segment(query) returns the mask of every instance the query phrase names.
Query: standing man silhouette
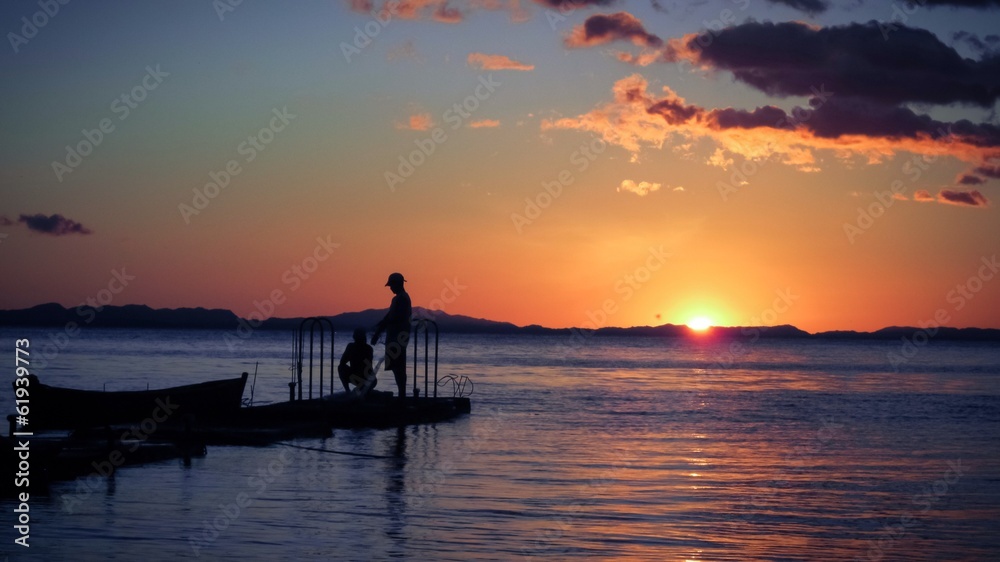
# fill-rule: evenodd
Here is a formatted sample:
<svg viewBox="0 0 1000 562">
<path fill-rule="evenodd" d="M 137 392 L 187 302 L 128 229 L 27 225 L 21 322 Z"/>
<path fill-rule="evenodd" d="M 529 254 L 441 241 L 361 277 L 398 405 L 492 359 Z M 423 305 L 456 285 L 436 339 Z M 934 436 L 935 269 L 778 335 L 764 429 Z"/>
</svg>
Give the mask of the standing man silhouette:
<svg viewBox="0 0 1000 562">
<path fill-rule="evenodd" d="M 391 273 L 386 284 L 394 294 L 387 314 L 375 327 L 371 343 L 376 344 L 382 332 L 386 331 L 385 356 L 385 369 L 392 371 L 399 390 L 399 398 L 401 405 L 406 398 L 406 353 L 410 336 L 410 325 L 412 309 L 411 300 L 403 286 L 405 279 L 401 273 Z"/>
</svg>

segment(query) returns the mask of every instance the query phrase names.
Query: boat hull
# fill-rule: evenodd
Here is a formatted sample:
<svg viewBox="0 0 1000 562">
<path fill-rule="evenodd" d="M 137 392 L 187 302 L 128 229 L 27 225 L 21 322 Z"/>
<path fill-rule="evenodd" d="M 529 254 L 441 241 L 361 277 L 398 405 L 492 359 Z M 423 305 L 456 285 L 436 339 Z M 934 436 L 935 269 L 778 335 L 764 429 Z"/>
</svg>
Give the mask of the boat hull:
<svg viewBox="0 0 1000 562">
<path fill-rule="evenodd" d="M 189 415 L 201 420 L 223 419 L 233 415 L 240 410 L 247 374 L 243 373 L 241 377 L 146 391 L 117 391 L 107 392 L 56 387 L 41 383 L 36 376 L 30 375 L 28 388 L 30 399 L 30 429 L 75 429 L 116 424 L 142 423 L 148 419 L 152 423 L 178 423 Z"/>
</svg>

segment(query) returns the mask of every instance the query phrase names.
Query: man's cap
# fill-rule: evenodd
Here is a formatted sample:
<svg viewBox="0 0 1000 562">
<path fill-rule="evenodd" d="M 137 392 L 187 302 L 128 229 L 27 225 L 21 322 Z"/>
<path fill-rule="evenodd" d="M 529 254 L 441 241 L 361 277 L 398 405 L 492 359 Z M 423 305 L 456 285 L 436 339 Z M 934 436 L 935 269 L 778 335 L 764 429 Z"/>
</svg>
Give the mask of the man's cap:
<svg viewBox="0 0 1000 562">
<path fill-rule="evenodd" d="M 406 281 L 401 273 L 396 272 L 391 274 L 390 274 L 386 283 L 385 286 L 389 286 L 395 283 L 402 283 Z"/>
</svg>

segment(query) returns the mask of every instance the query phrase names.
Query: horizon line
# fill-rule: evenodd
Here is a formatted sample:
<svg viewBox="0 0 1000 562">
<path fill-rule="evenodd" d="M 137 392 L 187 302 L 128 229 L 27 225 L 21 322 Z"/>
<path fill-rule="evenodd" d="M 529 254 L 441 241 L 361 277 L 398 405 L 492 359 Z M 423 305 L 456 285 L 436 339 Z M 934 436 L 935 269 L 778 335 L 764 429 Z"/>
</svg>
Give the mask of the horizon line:
<svg viewBox="0 0 1000 562">
<path fill-rule="evenodd" d="M 518 330 L 535 328 L 553 331 L 565 331 L 594 332 L 602 330 L 629 330 L 656 329 L 668 327 L 686 329 L 693 335 L 709 335 L 714 330 L 767 330 L 777 328 L 790 328 L 811 336 L 840 333 L 873 334 L 888 330 L 910 330 L 927 332 L 941 330 L 969 330 L 1000 331 L 1000 327 L 991 327 L 969 326 L 964 327 L 950 326 L 924 326 L 888 325 L 869 331 L 853 329 L 833 329 L 810 332 L 792 324 L 760 325 L 713 325 L 702 331 L 695 330 L 686 324 L 663 323 L 658 325 L 606 326 L 586 326 L 552 327 L 536 323 L 521 325 L 509 321 L 471 316 L 466 314 L 455 314 L 414 305 L 413 309 L 454 318 L 460 317 L 478 321 L 509 325 Z M 0 313 L 8 313 L 28 311 L 35 308 L 53 305 L 58 306 L 67 311 L 78 309 L 88 309 L 97 310 L 105 308 L 144 307 L 154 311 L 199 310 L 228 312 L 239 320 L 250 321 L 250 318 L 242 317 L 230 309 L 199 306 L 166 307 L 156 308 L 149 305 L 136 303 L 120 305 L 108 305 L 97 307 L 85 303 L 74 307 L 69 307 L 57 302 L 47 302 L 20 309 L 1 309 Z M 339 312 L 334 314 L 321 314 L 309 316 L 291 316 L 287 317 L 269 316 L 257 321 L 258 325 L 268 321 L 288 321 L 313 317 L 331 318 L 343 315 L 387 310 L 388 307 L 377 308 L 371 307 L 360 310 Z"/>
</svg>

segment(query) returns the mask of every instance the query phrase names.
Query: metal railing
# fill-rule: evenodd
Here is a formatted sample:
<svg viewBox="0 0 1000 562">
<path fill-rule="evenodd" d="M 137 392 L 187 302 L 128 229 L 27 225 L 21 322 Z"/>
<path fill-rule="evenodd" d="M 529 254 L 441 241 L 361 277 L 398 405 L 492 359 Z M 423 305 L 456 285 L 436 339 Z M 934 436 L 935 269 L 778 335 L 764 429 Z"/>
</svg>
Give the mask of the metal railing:
<svg viewBox="0 0 1000 562">
<path fill-rule="evenodd" d="M 430 361 L 429 354 L 430 332 L 429 328 L 433 328 L 434 340 L 433 373 L 434 378 L 433 397 L 437 399 L 438 372 L 439 329 L 437 323 L 430 319 L 418 319 L 411 322 L 413 347 L 413 392 L 415 398 L 418 394 L 419 364 L 419 346 L 420 334 L 424 333 L 424 386 L 423 397 L 428 399 L 430 390 L 429 377 Z"/>
<path fill-rule="evenodd" d="M 310 317 L 303 319 L 293 336 L 293 380 L 289 384 L 290 400 L 295 400 L 295 386 L 298 385 L 298 400 L 302 400 L 304 387 L 303 374 L 306 350 L 305 337 L 307 330 L 309 334 L 308 349 L 308 359 L 309 385 L 308 398 L 313 399 L 313 386 L 314 362 L 317 339 L 319 350 L 318 359 L 319 397 L 323 396 L 323 376 L 327 363 L 329 367 L 330 393 L 334 391 L 334 331 L 332 322 L 328 318 L 318 317 Z M 326 347 L 326 334 L 329 330 L 329 353 Z M 325 361 L 329 355 L 329 364 Z"/>
</svg>

